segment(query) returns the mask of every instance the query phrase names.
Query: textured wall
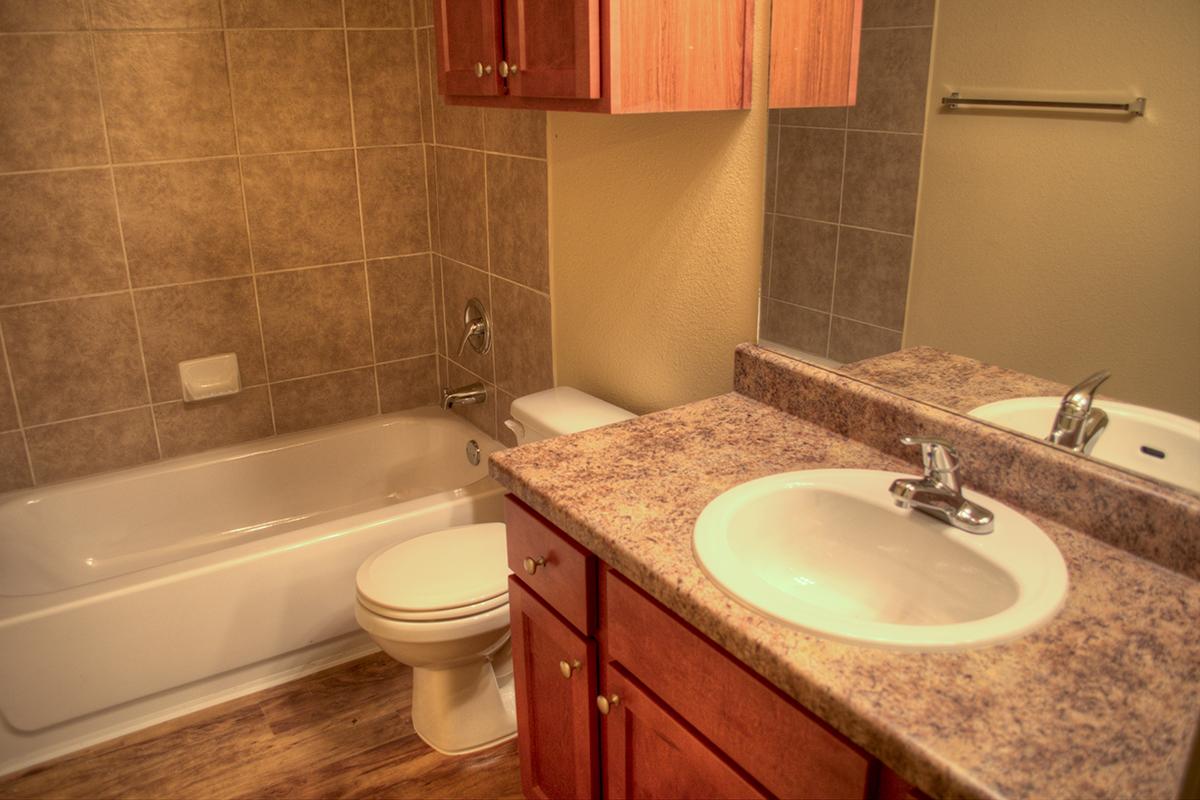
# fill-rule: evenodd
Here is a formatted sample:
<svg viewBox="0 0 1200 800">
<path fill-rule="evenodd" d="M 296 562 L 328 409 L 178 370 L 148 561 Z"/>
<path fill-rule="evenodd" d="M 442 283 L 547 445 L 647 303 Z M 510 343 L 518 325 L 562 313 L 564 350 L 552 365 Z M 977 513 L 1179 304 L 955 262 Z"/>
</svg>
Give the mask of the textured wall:
<svg viewBox="0 0 1200 800">
<path fill-rule="evenodd" d="M 760 335 L 765 346 L 775 343 L 839 362 L 850 362 L 899 349 L 903 329 L 917 200 L 933 18 L 933 0 L 864 0 L 857 103 L 852 107 L 772 110 L 769 129 Z"/>
<path fill-rule="evenodd" d="M 749 110 L 608 117 L 599 115 L 550 113 L 549 125 L 551 260 L 557 382 L 574 386 L 637 412 L 648 412 L 730 390 L 734 345 L 755 338 L 766 127 L 766 35 L 770 3 L 756 3 L 753 109 Z"/>
<path fill-rule="evenodd" d="M 544 197 L 545 161 L 483 151 L 541 152 L 545 142 L 540 117 L 494 115 L 488 131 L 522 130 L 514 145 L 485 143 L 480 112 L 456 125 L 435 103 L 428 67 L 430 4 L 408 0 L 190 0 L 184 4 L 151 0 L 0 0 L 0 378 L 0 492 L 387 411 L 437 402 L 439 380 L 462 382 L 443 358 L 445 337 L 458 338 L 462 302 L 453 290 L 477 272 L 498 329 L 490 365 L 463 364 L 513 394 L 549 382 L 549 322 L 544 245 L 537 261 L 537 188 Z M 177 361 L 229 351 L 238 353 L 244 390 L 233 398 L 183 405 L 176 370 Z M 447 253 L 463 261 L 449 268 L 435 255 L 442 240 L 474 249 Z M 497 405 L 490 403 L 490 418 L 470 418 L 495 433 Z M 455 310 L 447 332 L 438 313 L 444 302 Z M 517 281 L 540 287 L 540 306 Z M 509 220 L 533 218 L 534 233 Z M 542 356 L 524 357 L 532 337 Z M 494 199 L 490 216 L 484 161 Z M 440 165 L 445 176 L 440 194 L 434 182 Z M 498 289 L 492 276 L 514 279 Z"/>
<path fill-rule="evenodd" d="M 1200 5 L 1193 0 L 1111 0 L 1098 4 L 1081 0 L 942 0 L 939 6 L 930 96 L 952 88 L 1069 98 L 1149 97 L 1146 118 L 1009 111 L 944 114 L 930 107 L 905 345 L 930 345 L 1069 384 L 1102 367 L 1115 374 L 1104 390 L 1117 397 L 1200 418 L 1200 103 Z"/>
</svg>

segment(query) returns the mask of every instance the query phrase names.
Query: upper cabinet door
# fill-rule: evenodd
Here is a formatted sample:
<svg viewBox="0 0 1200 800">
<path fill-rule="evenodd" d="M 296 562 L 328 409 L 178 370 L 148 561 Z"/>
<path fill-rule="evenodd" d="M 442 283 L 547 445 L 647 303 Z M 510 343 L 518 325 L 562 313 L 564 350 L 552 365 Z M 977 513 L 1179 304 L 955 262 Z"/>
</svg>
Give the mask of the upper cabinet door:
<svg viewBox="0 0 1200 800">
<path fill-rule="evenodd" d="M 511 95 L 521 97 L 592 99 L 601 97 L 600 32 L 599 0 L 504 0 L 504 18 L 508 87 Z"/>
<path fill-rule="evenodd" d="M 861 28 L 862 0 L 774 0 L 772 7 L 769 89 L 769 107 L 788 108 L 855 105 Z"/>
<path fill-rule="evenodd" d="M 502 93 L 503 85 L 499 67 L 501 48 L 499 24 L 499 0 L 437 0 L 437 45 L 439 90 L 444 94 L 455 95 L 497 96 Z"/>
</svg>

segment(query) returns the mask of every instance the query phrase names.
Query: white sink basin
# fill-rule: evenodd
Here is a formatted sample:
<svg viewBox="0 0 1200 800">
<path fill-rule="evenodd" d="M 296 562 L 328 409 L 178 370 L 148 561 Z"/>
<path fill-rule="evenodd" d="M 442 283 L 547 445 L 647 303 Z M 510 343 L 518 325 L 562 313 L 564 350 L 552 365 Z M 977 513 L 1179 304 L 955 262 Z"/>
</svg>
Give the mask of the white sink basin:
<svg viewBox="0 0 1200 800">
<path fill-rule="evenodd" d="M 1094 439 L 1087 453 L 1097 459 L 1200 493 L 1200 422 L 1158 410 L 1098 398 L 1093 407 L 1104 410 L 1110 419 L 1107 429 Z M 969 412 L 971 416 L 1044 440 L 1051 431 L 1062 398 L 1053 397 L 1032 397 L 1000 401 L 978 407 Z"/>
<path fill-rule="evenodd" d="M 724 592 L 760 613 L 825 637 L 888 648 L 923 651 L 967 649 L 1013 639 L 1049 622 L 1065 601 L 1068 583 L 1067 570 L 1058 549 L 1033 522 L 995 500 L 968 491 L 964 495 L 995 513 L 995 532 L 974 536 L 922 513 L 895 508 L 888 490 L 894 479 L 915 476 L 871 470 L 814 470 L 778 474 L 741 484 L 716 497 L 701 513 L 694 530 L 694 550 L 699 564 Z"/>
</svg>

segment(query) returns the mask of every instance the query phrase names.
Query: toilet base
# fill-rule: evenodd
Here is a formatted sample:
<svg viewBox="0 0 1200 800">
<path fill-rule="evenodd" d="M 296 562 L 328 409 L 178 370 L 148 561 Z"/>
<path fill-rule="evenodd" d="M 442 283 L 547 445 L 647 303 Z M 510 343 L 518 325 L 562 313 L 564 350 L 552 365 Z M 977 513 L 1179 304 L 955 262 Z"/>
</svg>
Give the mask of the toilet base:
<svg viewBox="0 0 1200 800">
<path fill-rule="evenodd" d="M 446 755 L 461 755 L 487 749 L 516 737 L 515 690 L 512 672 L 510 647 L 507 642 L 492 658 L 482 658 L 447 668 L 436 669 L 413 667 L 412 723 L 418 736 L 432 748 Z"/>
</svg>

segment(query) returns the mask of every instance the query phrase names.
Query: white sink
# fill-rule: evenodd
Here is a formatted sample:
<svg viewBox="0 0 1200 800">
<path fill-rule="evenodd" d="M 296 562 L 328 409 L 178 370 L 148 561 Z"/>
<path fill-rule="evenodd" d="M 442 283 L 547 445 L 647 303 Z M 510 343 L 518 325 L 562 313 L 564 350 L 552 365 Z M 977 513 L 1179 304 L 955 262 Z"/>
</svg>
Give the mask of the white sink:
<svg viewBox="0 0 1200 800">
<path fill-rule="evenodd" d="M 1098 398 L 1093 407 L 1104 410 L 1110 419 L 1107 429 L 1094 439 L 1087 453 L 1097 459 L 1200 493 L 1200 422 L 1154 409 Z M 1052 397 L 1031 397 L 1000 401 L 978 407 L 969 412 L 971 416 L 1044 440 L 1052 428 L 1062 398 Z"/>
<path fill-rule="evenodd" d="M 973 648 L 1016 638 L 1048 622 L 1065 602 L 1068 584 L 1067 570 L 1057 547 L 1035 524 L 1004 504 L 969 491 L 964 495 L 995 513 L 995 529 L 988 535 L 972 535 L 919 512 L 895 508 L 888 490 L 893 480 L 915 476 L 880 471 L 835 469 L 782 473 L 741 484 L 716 497 L 702 512 L 694 529 L 694 552 L 701 567 L 724 592 L 756 611 L 815 634 L 846 641 L 902 650 L 931 651 Z"/>
</svg>

